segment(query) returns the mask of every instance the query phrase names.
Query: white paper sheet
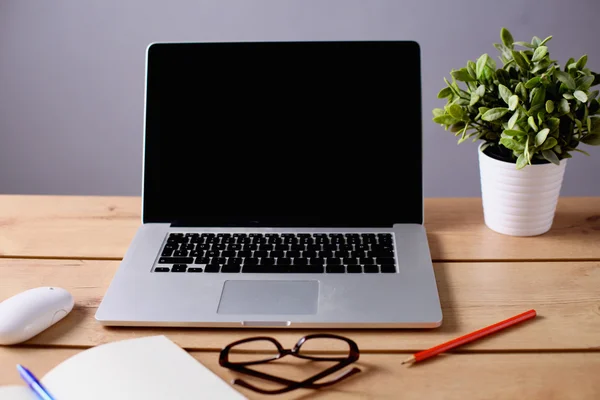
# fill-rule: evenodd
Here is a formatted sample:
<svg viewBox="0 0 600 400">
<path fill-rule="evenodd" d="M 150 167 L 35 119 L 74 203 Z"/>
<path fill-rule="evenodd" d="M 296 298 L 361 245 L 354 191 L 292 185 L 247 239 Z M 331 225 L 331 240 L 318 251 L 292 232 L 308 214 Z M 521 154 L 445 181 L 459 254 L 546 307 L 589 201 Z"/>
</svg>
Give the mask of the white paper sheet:
<svg viewBox="0 0 600 400">
<path fill-rule="evenodd" d="M 246 399 L 241 394 L 195 359 L 184 350 L 164 336 L 152 336 L 143 338 L 120 341 L 97 346 L 77 354 L 59 365 L 41 378 L 41 382 L 57 400 L 131 400 L 142 399 L 146 400 L 215 399 Z M 23 400 L 16 397 L 8 400 Z"/>
<path fill-rule="evenodd" d="M 0 400 L 37 400 L 37 398 L 30 389 L 26 386 L 18 386 L 4 386 L 0 387 Z"/>
</svg>

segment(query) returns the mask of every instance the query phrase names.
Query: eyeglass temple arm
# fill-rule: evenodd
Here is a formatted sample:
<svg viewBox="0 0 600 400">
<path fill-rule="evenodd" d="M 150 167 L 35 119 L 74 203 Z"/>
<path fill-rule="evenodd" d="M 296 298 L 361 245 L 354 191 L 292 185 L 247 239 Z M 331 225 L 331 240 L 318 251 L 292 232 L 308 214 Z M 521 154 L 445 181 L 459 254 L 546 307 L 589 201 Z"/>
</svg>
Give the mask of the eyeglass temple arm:
<svg viewBox="0 0 600 400">
<path fill-rule="evenodd" d="M 260 393 L 267 394 L 279 394 L 302 388 L 316 389 L 332 385 L 348 378 L 362 371 L 357 368 L 353 368 L 346 371 L 330 382 L 315 384 L 314 381 L 328 375 L 327 370 L 308 379 L 300 382 L 290 381 L 289 386 L 280 389 L 268 390 L 259 388 L 241 379 L 235 379 L 232 383 Z M 287 380 L 269 376 L 265 374 L 264 379 L 279 381 L 287 381 Z"/>
</svg>

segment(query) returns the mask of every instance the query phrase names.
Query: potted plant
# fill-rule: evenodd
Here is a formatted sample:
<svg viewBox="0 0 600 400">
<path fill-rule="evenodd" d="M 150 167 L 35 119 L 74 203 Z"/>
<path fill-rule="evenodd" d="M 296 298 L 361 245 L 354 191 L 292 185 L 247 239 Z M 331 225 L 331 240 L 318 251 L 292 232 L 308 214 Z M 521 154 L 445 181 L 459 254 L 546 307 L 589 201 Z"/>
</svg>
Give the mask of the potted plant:
<svg viewBox="0 0 600 400">
<path fill-rule="evenodd" d="M 569 60 L 562 67 L 551 58 L 547 44 L 553 36 L 542 40 L 535 36 L 530 42 L 515 42 L 511 34 L 505 27 L 500 32 L 501 43 L 495 43 L 502 66 L 498 68 L 496 61 L 486 53 L 474 61 L 469 60 L 464 68 L 451 70 L 451 82 L 444 78 L 446 84 L 437 97 L 446 100 L 445 107 L 433 109 L 433 121 L 458 136 L 458 144 L 470 139 L 474 142 L 481 141 L 478 148 L 484 219 L 489 228 L 500 233 L 518 236 L 533 236 L 547 232 L 552 224 L 567 162 L 574 151 L 590 155 L 578 147 L 582 144 L 600 145 L 600 105 L 597 99 L 599 91 L 591 89 L 600 83 L 600 75 L 586 68 L 587 56 Z"/>
</svg>

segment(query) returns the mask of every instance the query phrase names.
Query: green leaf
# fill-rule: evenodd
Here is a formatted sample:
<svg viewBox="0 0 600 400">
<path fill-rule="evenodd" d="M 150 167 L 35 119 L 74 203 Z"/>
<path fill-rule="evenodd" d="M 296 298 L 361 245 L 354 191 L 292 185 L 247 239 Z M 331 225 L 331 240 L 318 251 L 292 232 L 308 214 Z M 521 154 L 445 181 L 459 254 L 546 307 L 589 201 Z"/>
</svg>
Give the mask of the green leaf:
<svg viewBox="0 0 600 400">
<path fill-rule="evenodd" d="M 503 133 L 504 134 L 508 136 L 523 136 L 527 135 L 527 133 L 520 130 L 506 129 L 508 130 L 504 130 Z"/>
<path fill-rule="evenodd" d="M 475 69 L 476 69 L 476 65 L 473 61 L 469 60 L 467 63 L 467 71 L 472 78 L 476 78 L 477 77 Z"/>
<path fill-rule="evenodd" d="M 511 117 L 508 122 L 508 127 L 511 131 L 513 129 L 517 122 L 519 117 L 519 111 L 517 110 Z"/>
<path fill-rule="evenodd" d="M 563 98 L 563 99 L 560 100 L 559 105 L 559 111 L 564 114 L 569 113 L 570 111 L 570 109 L 569 104 L 567 100 Z"/>
<path fill-rule="evenodd" d="M 558 144 L 557 140 L 555 138 L 551 137 L 549 137 L 544 143 L 541 149 L 544 150 L 552 149 L 554 147 Z"/>
<path fill-rule="evenodd" d="M 550 61 L 549 61 L 546 59 L 545 59 L 537 63 L 537 65 L 530 71 L 534 74 L 536 74 L 547 69 L 550 65 Z"/>
<path fill-rule="evenodd" d="M 526 154 L 521 154 L 517 159 L 516 164 L 516 168 L 519 170 L 525 167 L 526 166 L 528 161 L 525 155 Z"/>
<path fill-rule="evenodd" d="M 541 41 L 541 39 L 540 39 L 536 36 L 535 35 L 532 39 L 531 44 L 535 46 L 536 47 L 540 45 Z"/>
<path fill-rule="evenodd" d="M 574 96 L 570 93 L 565 93 L 564 92 L 563 97 L 568 100 L 573 100 L 574 98 Z"/>
<path fill-rule="evenodd" d="M 560 81 L 565 84 L 568 89 L 575 90 L 576 88 L 576 84 L 572 76 L 566 72 L 558 70 L 555 70 L 555 77 Z"/>
<path fill-rule="evenodd" d="M 501 107 L 498 107 L 490 109 L 483 114 L 482 115 L 482 119 L 486 121 L 494 121 L 504 116 L 509 110 L 508 108 Z"/>
<path fill-rule="evenodd" d="M 530 116 L 528 119 L 528 123 L 531 128 L 536 132 L 538 131 L 538 128 L 535 122 L 535 120 L 533 116 Z"/>
<path fill-rule="evenodd" d="M 548 113 L 552 113 L 554 110 L 554 102 L 551 100 L 547 100 L 545 106 L 546 110 Z"/>
<path fill-rule="evenodd" d="M 579 133 L 582 132 L 583 128 L 583 123 L 579 119 L 575 119 L 575 124 L 576 122 L 577 128 Z"/>
<path fill-rule="evenodd" d="M 455 104 L 451 104 L 448 108 L 448 113 L 454 118 L 458 120 L 462 120 L 464 116 L 464 110 L 459 105 Z"/>
<path fill-rule="evenodd" d="M 465 122 L 461 121 L 459 121 L 451 126 L 450 129 L 451 132 L 458 132 L 462 131 L 465 127 L 466 126 Z"/>
<path fill-rule="evenodd" d="M 517 107 L 519 103 L 519 97 L 516 95 L 511 95 L 508 101 L 509 109 L 510 111 L 514 111 Z"/>
<path fill-rule="evenodd" d="M 550 131 L 548 128 L 545 128 L 541 130 L 536 134 L 535 139 L 536 146 L 541 146 L 545 141 Z"/>
<path fill-rule="evenodd" d="M 487 64 L 487 62 L 489 58 L 488 54 L 482 54 L 477 61 L 476 66 L 476 75 L 479 80 L 483 77 L 484 70 Z"/>
<path fill-rule="evenodd" d="M 485 94 L 485 87 L 484 85 L 480 85 L 476 90 L 476 93 L 481 97 L 483 97 Z"/>
<path fill-rule="evenodd" d="M 590 156 L 590 154 L 583 150 L 579 149 L 575 148 L 577 149 L 573 149 L 573 150 L 581 153 L 585 155 Z"/>
<path fill-rule="evenodd" d="M 588 99 L 586 94 L 582 91 L 580 90 L 576 90 L 573 94 L 573 95 L 575 98 L 583 103 L 586 103 Z"/>
<path fill-rule="evenodd" d="M 441 99 L 441 98 L 445 98 L 451 96 L 453 93 L 451 88 L 449 87 L 445 87 L 447 88 L 443 88 L 438 94 L 437 97 Z"/>
<path fill-rule="evenodd" d="M 553 164 L 560 165 L 560 162 L 557 155 L 552 151 L 550 150 L 543 150 L 542 153 L 543 157 L 547 160 L 553 163 Z"/>
<path fill-rule="evenodd" d="M 539 61 L 545 57 L 548 52 L 548 47 L 546 46 L 540 45 L 540 46 L 536 48 L 532 58 L 531 61 L 534 62 L 535 62 Z"/>
<path fill-rule="evenodd" d="M 587 91 L 591 86 L 594 80 L 594 76 L 588 75 L 586 75 L 576 80 L 576 84 L 578 89 L 580 90 Z"/>
<path fill-rule="evenodd" d="M 508 106 L 509 103 L 509 99 L 512 95 L 512 93 L 505 85 L 501 84 L 499 84 L 498 87 L 499 93 L 501 97 Z"/>
<path fill-rule="evenodd" d="M 523 101 L 527 100 L 528 96 L 527 91 L 523 84 L 519 82 L 515 88 L 515 93 L 520 96 L 520 97 Z"/>
<path fill-rule="evenodd" d="M 553 38 L 551 37 L 553 36 L 549 36 L 545 38 L 540 44 L 540 46 L 544 45 L 546 43 Z"/>
<path fill-rule="evenodd" d="M 525 84 L 525 88 L 530 89 L 536 87 L 540 82 L 540 77 L 534 77 L 526 82 Z"/>
<path fill-rule="evenodd" d="M 546 91 L 545 87 L 541 85 L 541 87 L 534 88 L 530 94 L 531 98 L 531 104 L 532 108 L 536 106 L 537 105 L 543 105 L 545 101 Z"/>
<path fill-rule="evenodd" d="M 562 154 L 562 148 L 558 145 L 557 145 L 552 148 L 552 149 L 555 153 L 560 154 Z"/>
<path fill-rule="evenodd" d="M 447 114 L 443 115 L 437 116 L 433 118 L 433 122 L 444 125 L 451 125 L 455 123 L 460 122 L 459 121 L 450 115 Z"/>
<path fill-rule="evenodd" d="M 502 42 L 504 45 L 510 48 L 513 45 L 514 41 L 513 37 L 509 31 L 505 28 L 503 27 L 501 30 L 501 34 L 500 34 Z"/>
<path fill-rule="evenodd" d="M 459 70 L 455 70 L 451 71 L 451 73 L 452 77 L 456 79 L 457 81 L 468 82 L 476 81 L 476 79 L 472 78 L 469 74 L 466 68 L 463 68 Z"/>
<path fill-rule="evenodd" d="M 560 119 L 555 117 L 554 117 L 547 120 L 547 125 L 549 128 L 551 132 L 553 132 L 559 128 L 560 124 Z"/>
<path fill-rule="evenodd" d="M 588 99 L 595 99 L 598 95 L 600 92 L 599 90 L 596 90 L 588 94 Z"/>
<path fill-rule="evenodd" d="M 587 62 L 588 56 L 586 55 L 584 55 L 577 61 L 576 68 L 580 70 L 584 68 Z"/>
<path fill-rule="evenodd" d="M 591 133 L 596 133 L 600 134 L 600 117 L 588 117 L 587 121 L 588 125 L 588 132 Z"/>
<path fill-rule="evenodd" d="M 508 149 L 515 151 L 523 151 L 524 149 L 524 145 L 511 138 L 507 137 L 502 137 L 500 140 L 500 144 L 501 144 Z"/>
<path fill-rule="evenodd" d="M 478 110 L 481 115 L 485 114 L 489 109 L 490 108 L 484 107 L 479 107 Z"/>
<path fill-rule="evenodd" d="M 582 142 L 589 145 L 600 145 L 600 134 L 596 133 L 591 133 L 593 134 L 588 134 L 584 136 L 581 140 L 581 142 Z"/>
<path fill-rule="evenodd" d="M 534 48 L 534 46 L 527 42 L 519 41 L 517 41 L 513 43 L 515 44 L 523 47 Z"/>
<path fill-rule="evenodd" d="M 469 104 L 469 106 L 473 106 L 479 101 L 481 97 L 475 91 L 471 93 L 471 98 Z"/>
<path fill-rule="evenodd" d="M 523 56 L 520 52 L 516 51 L 512 51 L 513 58 L 521 70 L 526 71 L 529 69 L 529 65 L 525 60 Z"/>
<path fill-rule="evenodd" d="M 432 110 L 433 116 L 436 117 L 440 116 L 445 114 L 445 110 L 441 108 L 436 108 Z"/>
<path fill-rule="evenodd" d="M 594 100 L 591 100 L 588 110 L 590 115 L 593 115 L 597 113 L 600 109 L 600 104 L 597 99 L 592 99 Z"/>
</svg>

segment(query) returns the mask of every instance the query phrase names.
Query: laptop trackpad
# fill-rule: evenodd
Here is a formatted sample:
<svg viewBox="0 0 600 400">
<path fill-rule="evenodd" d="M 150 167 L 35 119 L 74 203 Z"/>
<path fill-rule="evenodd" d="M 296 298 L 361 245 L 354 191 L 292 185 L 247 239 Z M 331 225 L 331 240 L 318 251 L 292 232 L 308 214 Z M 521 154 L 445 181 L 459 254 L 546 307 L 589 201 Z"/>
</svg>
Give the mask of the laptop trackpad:
<svg viewBox="0 0 600 400">
<path fill-rule="evenodd" d="M 316 314 L 318 309 L 319 281 L 276 281 L 266 280 L 262 281 L 242 280 L 232 280 L 224 283 L 220 301 L 217 313 L 222 314 L 292 315 L 301 315 Z"/>
</svg>

